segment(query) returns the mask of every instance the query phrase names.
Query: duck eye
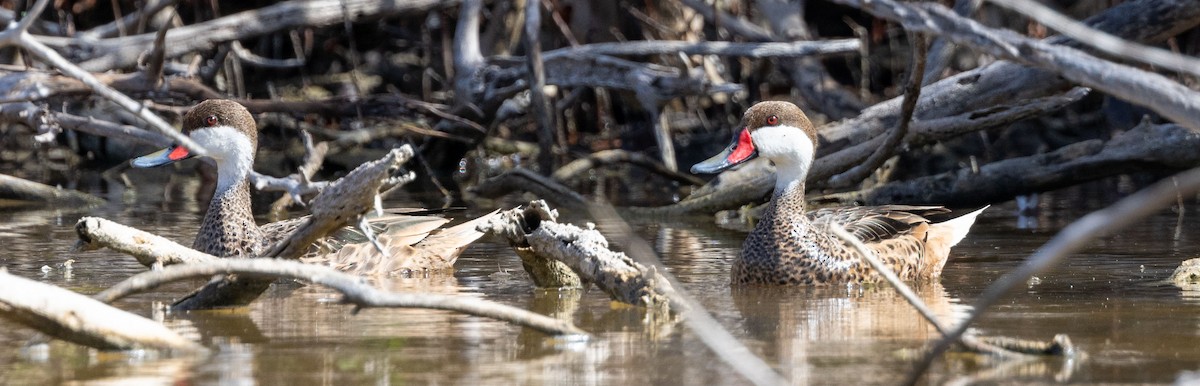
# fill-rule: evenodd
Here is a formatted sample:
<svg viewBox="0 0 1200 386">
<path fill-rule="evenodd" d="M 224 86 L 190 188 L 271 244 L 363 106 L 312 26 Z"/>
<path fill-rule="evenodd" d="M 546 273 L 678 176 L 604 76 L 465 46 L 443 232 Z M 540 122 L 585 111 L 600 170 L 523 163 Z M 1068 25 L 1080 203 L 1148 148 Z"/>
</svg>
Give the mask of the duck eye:
<svg viewBox="0 0 1200 386">
<path fill-rule="evenodd" d="M 208 126 L 216 126 L 218 123 L 218 117 L 215 115 L 210 115 L 205 118 L 205 124 Z"/>
<path fill-rule="evenodd" d="M 779 123 L 779 117 L 776 115 L 771 115 L 766 120 L 767 124 L 772 126 L 780 124 Z"/>
</svg>

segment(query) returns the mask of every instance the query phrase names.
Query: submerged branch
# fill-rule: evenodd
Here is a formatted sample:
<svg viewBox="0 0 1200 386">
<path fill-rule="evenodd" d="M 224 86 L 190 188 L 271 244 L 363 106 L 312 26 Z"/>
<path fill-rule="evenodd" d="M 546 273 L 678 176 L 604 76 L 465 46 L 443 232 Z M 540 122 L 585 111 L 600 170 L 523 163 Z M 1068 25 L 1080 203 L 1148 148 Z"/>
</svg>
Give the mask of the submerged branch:
<svg viewBox="0 0 1200 386">
<path fill-rule="evenodd" d="M 94 296 L 98 301 L 111 302 L 132 294 L 153 289 L 159 286 L 181 280 L 207 277 L 220 274 L 236 274 L 254 278 L 271 280 L 281 278 L 301 280 L 335 289 L 344 295 L 342 301 L 360 308 L 419 308 L 444 310 L 500 320 L 523 326 L 554 335 L 588 335 L 586 332 L 565 321 L 526 311 L 522 309 L 481 299 L 442 295 L 387 292 L 370 286 L 359 277 L 340 272 L 332 268 L 285 260 L 252 258 L 248 259 L 223 259 L 195 264 L 177 265 L 135 275 Z"/>
</svg>

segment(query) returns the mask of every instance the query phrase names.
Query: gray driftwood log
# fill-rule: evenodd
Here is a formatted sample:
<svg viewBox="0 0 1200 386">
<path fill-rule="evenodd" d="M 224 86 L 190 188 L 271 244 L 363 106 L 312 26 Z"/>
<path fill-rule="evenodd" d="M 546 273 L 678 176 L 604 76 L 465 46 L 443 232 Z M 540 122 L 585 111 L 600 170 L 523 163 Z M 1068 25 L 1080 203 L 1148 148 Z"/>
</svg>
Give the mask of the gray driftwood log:
<svg viewBox="0 0 1200 386">
<path fill-rule="evenodd" d="M 679 311 L 681 306 L 672 300 L 671 293 L 675 291 L 667 279 L 658 273 L 655 268 L 642 265 L 623 253 L 612 251 L 603 235 L 592 227 L 584 228 L 556 222 L 557 213 L 548 207 L 544 201 L 538 200 L 529 203 L 526 208 L 517 208 L 502 212 L 486 224 L 481 225 L 480 231 L 493 233 L 506 239 L 515 246 L 527 246 L 530 252 L 564 264 L 577 274 L 583 281 L 594 283 L 614 300 L 647 308 Z"/>
<path fill-rule="evenodd" d="M 89 347 L 107 350 L 122 350 L 138 348 L 155 348 L 194 351 L 205 351 L 202 346 L 183 337 L 159 323 L 135 314 L 121 310 L 72 291 L 13 275 L 0 267 L 0 315 L 27 327 L 32 328 L 53 337 Z"/>
</svg>

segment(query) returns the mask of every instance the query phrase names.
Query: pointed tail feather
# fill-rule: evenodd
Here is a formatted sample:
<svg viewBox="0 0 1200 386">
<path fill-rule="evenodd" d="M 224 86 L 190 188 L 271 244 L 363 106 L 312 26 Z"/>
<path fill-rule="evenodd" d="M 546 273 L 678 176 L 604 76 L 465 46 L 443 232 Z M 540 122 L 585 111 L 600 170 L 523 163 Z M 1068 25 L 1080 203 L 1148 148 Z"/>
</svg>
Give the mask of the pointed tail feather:
<svg viewBox="0 0 1200 386">
<path fill-rule="evenodd" d="M 930 277 L 938 277 L 948 257 L 951 248 L 963 240 L 970 230 L 979 214 L 989 207 L 990 205 L 947 221 L 931 224 L 927 236 L 925 245 L 926 253 L 926 259 L 929 263 L 924 269 L 931 270 L 925 274 Z"/>
</svg>

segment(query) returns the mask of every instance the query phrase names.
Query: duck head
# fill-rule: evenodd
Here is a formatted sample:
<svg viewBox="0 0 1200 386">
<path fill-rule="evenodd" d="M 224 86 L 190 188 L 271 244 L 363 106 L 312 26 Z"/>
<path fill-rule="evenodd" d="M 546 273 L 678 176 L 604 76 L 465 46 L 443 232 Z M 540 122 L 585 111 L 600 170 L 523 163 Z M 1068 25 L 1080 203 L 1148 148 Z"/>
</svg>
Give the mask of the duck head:
<svg viewBox="0 0 1200 386">
<path fill-rule="evenodd" d="M 744 115 L 732 142 L 725 150 L 709 159 L 694 165 L 691 170 L 694 173 L 717 173 L 760 156 L 770 160 L 777 168 L 777 189 L 795 181 L 803 181 L 814 158 L 817 140 L 815 128 L 801 109 L 793 103 L 782 101 L 767 101 L 754 104 Z"/>
<path fill-rule="evenodd" d="M 230 100 L 207 100 L 192 108 L 183 118 L 182 132 L 209 151 L 207 155 L 215 160 L 218 168 L 218 177 L 217 192 L 223 192 L 235 184 L 244 180 L 251 170 L 257 147 L 257 129 L 253 117 L 243 105 Z M 142 168 L 161 166 L 183 160 L 195 156 L 186 148 L 179 145 L 173 145 L 167 148 L 135 159 L 131 161 L 132 166 Z"/>
</svg>

